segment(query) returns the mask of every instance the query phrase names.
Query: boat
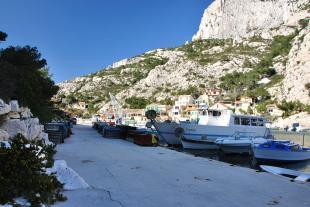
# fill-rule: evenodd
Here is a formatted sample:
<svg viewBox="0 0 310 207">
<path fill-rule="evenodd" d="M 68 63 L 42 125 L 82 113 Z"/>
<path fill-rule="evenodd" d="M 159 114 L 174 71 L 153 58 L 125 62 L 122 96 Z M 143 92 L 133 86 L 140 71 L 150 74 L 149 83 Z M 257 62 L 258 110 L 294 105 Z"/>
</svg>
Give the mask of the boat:
<svg viewBox="0 0 310 207">
<path fill-rule="evenodd" d="M 252 147 L 252 155 L 253 159 L 257 160 L 258 164 L 260 162 L 295 162 L 309 160 L 310 158 L 310 148 L 306 148 L 287 140 L 270 140 L 272 141 L 268 141 L 261 144 L 254 144 Z"/>
<path fill-rule="evenodd" d="M 308 173 L 292 170 L 284 168 L 277 167 L 265 165 L 260 165 L 260 168 L 265 171 L 273 174 L 287 177 L 291 178 L 295 181 L 306 182 L 310 182 L 310 173 Z"/>
<path fill-rule="evenodd" d="M 215 142 L 219 147 L 225 154 L 241 154 L 246 153 L 250 154 L 251 150 L 251 147 L 254 142 L 256 144 L 265 142 L 268 140 L 265 138 L 251 137 L 241 138 L 237 136 L 231 136 L 233 137 L 218 138 Z"/>
<path fill-rule="evenodd" d="M 195 149 L 217 149 L 220 147 L 214 143 L 218 138 L 224 139 L 230 139 L 237 134 L 240 139 L 249 139 L 249 137 L 255 137 L 270 138 L 271 134 L 270 130 L 265 126 L 266 122 L 266 119 L 262 117 L 245 115 L 238 115 L 234 114 L 231 110 L 208 110 L 208 113 L 199 117 L 198 124 L 184 123 L 180 123 L 180 129 L 177 128 L 176 131 L 182 131 L 182 133 L 177 134 L 180 138 L 184 148 Z"/>
<path fill-rule="evenodd" d="M 179 138 L 175 136 L 175 131 L 179 126 L 179 124 L 175 122 L 171 122 L 165 121 L 167 122 L 162 122 L 152 121 L 152 124 L 155 128 L 160 138 L 161 139 L 169 145 L 180 145 L 182 144 Z"/>
</svg>

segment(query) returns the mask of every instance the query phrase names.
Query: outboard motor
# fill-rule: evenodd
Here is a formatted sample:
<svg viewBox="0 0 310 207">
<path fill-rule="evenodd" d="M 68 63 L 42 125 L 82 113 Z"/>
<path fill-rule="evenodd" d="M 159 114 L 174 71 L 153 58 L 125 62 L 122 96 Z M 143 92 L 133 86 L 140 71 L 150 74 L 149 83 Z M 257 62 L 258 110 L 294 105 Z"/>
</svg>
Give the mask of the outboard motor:
<svg viewBox="0 0 310 207">
<path fill-rule="evenodd" d="M 149 110 L 145 112 L 145 116 L 152 121 L 157 117 L 157 114 L 155 110 Z"/>
</svg>

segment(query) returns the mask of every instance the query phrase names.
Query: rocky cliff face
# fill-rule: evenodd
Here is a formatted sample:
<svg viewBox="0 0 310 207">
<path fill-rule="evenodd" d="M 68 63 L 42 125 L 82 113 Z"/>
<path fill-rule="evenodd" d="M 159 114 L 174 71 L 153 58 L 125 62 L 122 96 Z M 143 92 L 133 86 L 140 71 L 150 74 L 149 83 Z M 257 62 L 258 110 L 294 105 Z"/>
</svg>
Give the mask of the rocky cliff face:
<svg viewBox="0 0 310 207">
<path fill-rule="evenodd" d="M 116 62 L 111 66 L 96 73 L 77 78 L 60 84 L 60 91 L 56 98 L 66 98 L 67 102 L 78 101 L 84 101 L 100 108 L 109 102 L 109 92 L 113 93 L 123 103 L 126 98 L 135 97 L 142 97 L 152 102 L 165 102 L 181 94 L 189 94 L 198 89 L 202 89 L 209 86 L 219 85 L 222 77 L 235 71 L 245 73 L 261 69 L 260 67 L 274 68 L 277 73 L 269 78 L 273 81 L 265 86 L 255 85 L 270 92 L 273 100 L 279 101 L 283 99 L 293 101 L 298 100 L 306 104 L 310 104 L 309 91 L 306 86 L 310 81 L 309 72 L 310 57 L 309 50 L 310 39 L 309 32 L 309 14 L 310 4 L 303 0 L 225 0 L 216 0 L 206 9 L 198 32 L 190 43 L 174 48 L 154 50 L 138 56 Z M 262 77 L 266 74 L 255 73 Z"/>
<path fill-rule="evenodd" d="M 258 35 L 264 38 L 271 38 L 275 35 L 287 35 L 294 31 L 294 27 L 298 25 L 298 20 L 310 15 L 304 8 L 308 0 L 215 0 L 204 12 L 198 32 L 193 36 L 193 40 L 216 38 L 231 38 L 238 39 Z"/>
</svg>

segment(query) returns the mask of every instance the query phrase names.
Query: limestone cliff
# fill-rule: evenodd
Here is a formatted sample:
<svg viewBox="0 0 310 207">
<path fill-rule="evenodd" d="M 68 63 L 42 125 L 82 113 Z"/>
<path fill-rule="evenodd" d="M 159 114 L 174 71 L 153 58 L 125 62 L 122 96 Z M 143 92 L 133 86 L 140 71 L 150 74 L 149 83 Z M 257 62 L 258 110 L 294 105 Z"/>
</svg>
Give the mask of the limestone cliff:
<svg viewBox="0 0 310 207">
<path fill-rule="evenodd" d="M 281 34 L 286 35 L 294 31 L 294 27 L 298 25 L 298 20 L 309 16 L 309 12 L 304 9 L 305 5 L 310 2 L 307 0 L 215 0 L 204 12 L 198 32 L 193 36 L 193 40 L 216 38 L 230 38 L 239 39 L 243 37 L 248 37 L 256 35 L 262 36 L 264 38 L 271 38 L 272 36 Z"/>
</svg>

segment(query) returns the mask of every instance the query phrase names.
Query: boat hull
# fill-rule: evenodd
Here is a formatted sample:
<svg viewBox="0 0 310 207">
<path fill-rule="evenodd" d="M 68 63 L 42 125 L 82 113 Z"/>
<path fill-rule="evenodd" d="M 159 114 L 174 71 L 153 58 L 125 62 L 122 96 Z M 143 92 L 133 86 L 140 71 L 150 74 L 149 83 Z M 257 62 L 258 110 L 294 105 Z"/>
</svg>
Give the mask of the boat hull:
<svg viewBox="0 0 310 207">
<path fill-rule="evenodd" d="M 214 143 L 215 142 L 203 141 L 196 141 L 190 140 L 183 138 L 181 140 L 183 148 L 186 149 L 204 150 L 218 150 L 219 148 L 219 146 Z"/>
<path fill-rule="evenodd" d="M 181 122 L 180 126 L 184 131 L 183 136 L 188 143 L 188 140 L 193 141 L 190 143 L 197 143 L 195 144 L 190 144 L 189 147 L 194 147 L 206 149 L 215 149 L 215 148 L 219 149 L 219 146 L 215 147 L 214 146 L 217 139 L 231 139 L 234 135 L 238 133 L 239 138 L 247 138 L 256 136 L 259 137 L 264 137 L 267 131 L 265 127 L 238 126 L 234 127 L 230 126 L 217 126 L 209 125 L 187 124 L 182 124 Z M 243 144 L 239 145 L 227 145 L 222 148 L 228 153 L 241 153 L 250 151 L 250 144 L 245 146 Z M 204 147 L 205 144 L 202 143 L 203 146 L 200 146 L 200 141 L 204 141 L 207 140 L 211 143 L 213 142 L 213 144 L 208 144 L 212 146 Z M 183 148 L 187 148 L 188 145 L 184 146 L 183 140 L 182 139 Z"/>
<path fill-rule="evenodd" d="M 218 147 L 225 153 L 228 154 L 240 154 L 247 153 L 249 154 L 251 150 L 251 145 L 249 144 L 223 144 Z"/>
<path fill-rule="evenodd" d="M 276 150 L 260 149 L 254 148 L 253 151 L 253 155 L 255 158 L 256 159 L 265 162 L 271 162 L 269 161 L 278 162 L 295 162 L 309 160 L 310 158 L 310 151 L 286 151 Z"/>
<path fill-rule="evenodd" d="M 165 122 L 154 122 L 153 124 L 158 133 L 158 134 L 161 138 L 163 140 L 168 144 L 171 145 L 180 145 L 182 144 L 179 138 L 175 136 L 175 129 L 179 127 L 179 124 L 178 124 L 174 122 L 169 123 Z"/>
<path fill-rule="evenodd" d="M 283 176 L 291 178 L 294 178 L 295 181 L 308 182 L 310 181 L 310 174 L 308 173 L 301 172 L 284 168 L 277 167 L 264 165 L 260 165 L 260 168 L 267 172 L 271 173 L 276 175 Z"/>
<path fill-rule="evenodd" d="M 181 122 L 180 127 L 184 129 L 184 136 L 186 139 L 197 140 L 206 139 L 206 138 L 211 141 L 214 141 L 219 138 L 224 138 L 222 139 L 234 137 L 237 133 L 239 137 L 239 138 L 258 137 L 265 137 L 267 133 L 267 128 L 263 126 L 262 127 L 244 126 L 239 125 L 237 126 L 216 126 L 210 125 L 188 124 L 182 124 Z"/>
</svg>

